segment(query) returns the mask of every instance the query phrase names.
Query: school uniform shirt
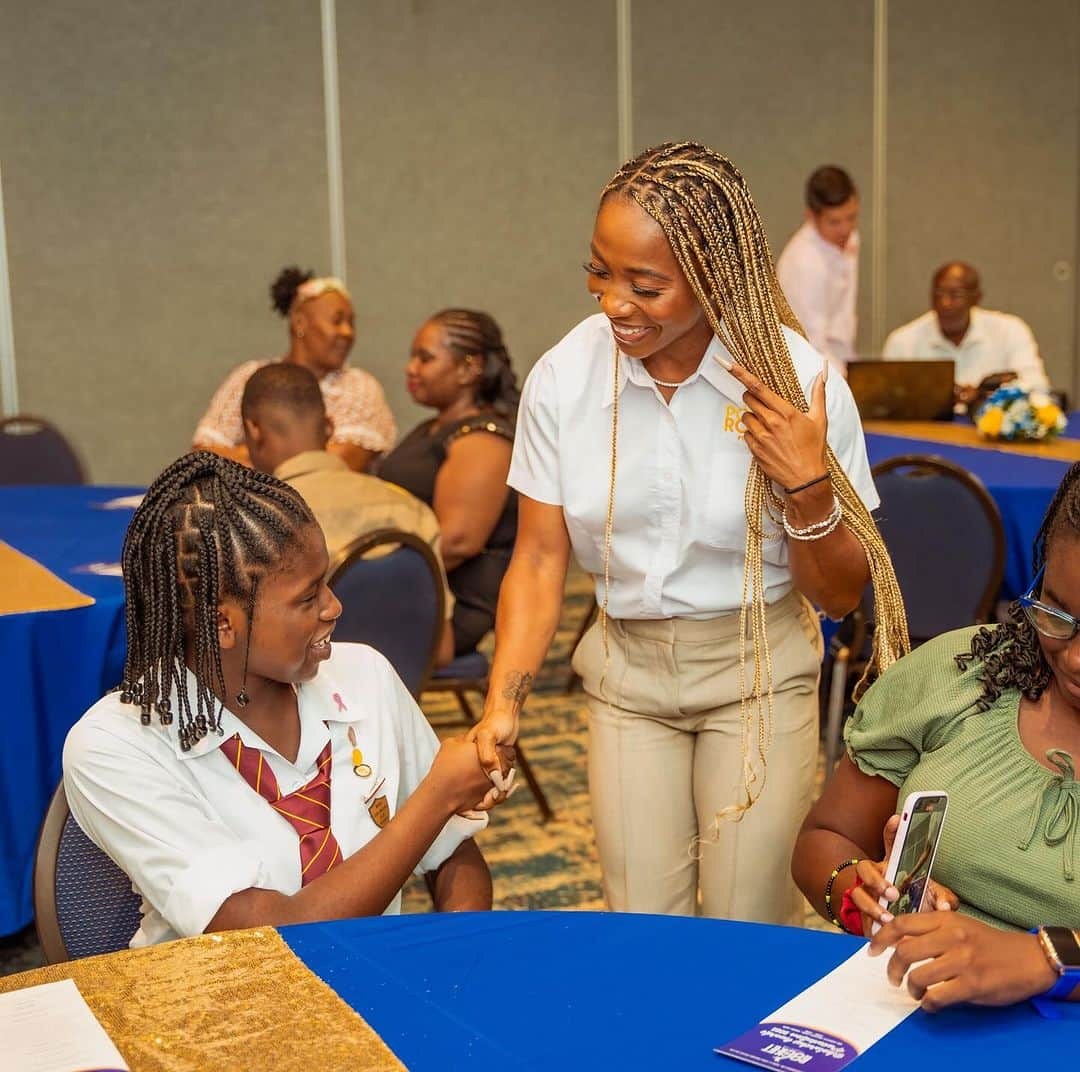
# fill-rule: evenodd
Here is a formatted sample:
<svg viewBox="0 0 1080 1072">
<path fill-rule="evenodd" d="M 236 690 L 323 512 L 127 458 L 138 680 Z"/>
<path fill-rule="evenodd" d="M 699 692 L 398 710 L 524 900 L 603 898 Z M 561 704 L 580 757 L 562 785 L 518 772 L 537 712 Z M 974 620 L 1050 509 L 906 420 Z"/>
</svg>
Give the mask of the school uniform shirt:
<svg viewBox="0 0 1080 1072">
<path fill-rule="evenodd" d="M 699 366 L 666 403 L 641 362 L 619 352 L 618 444 L 608 612 L 614 619 L 712 618 L 741 607 L 747 530 L 744 495 L 751 456 L 742 435 L 743 387 L 715 358 L 732 356 L 715 335 Z M 602 598 L 604 535 L 610 476 L 614 341 L 608 319 L 602 313 L 584 320 L 536 363 L 524 386 L 508 484 L 533 500 L 561 506 L 576 558 L 597 580 L 598 598 Z M 829 444 L 869 510 L 880 503 L 872 481 L 857 411 L 845 379 L 832 373 L 826 387 Z M 775 603 L 793 588 L 783 530 L 766 517 L 764 523 L 772 538 L 764 542 L 766 601 Z M 784 327 L 785 340 L 806 395 L 824 359 L 798 334 Z"/>
<path fill-rule="evenodd" d="M 973 307 L 970 311 L 969 328 L 957 346 L 943 335 L 936 312 L 932 310 L 891 332 L 884 345 L 883 358 L 898 360 L 953 360 L 955 364 L 954 382 L 966 386 L 977 386 L 986 376 L 1003 372 L 1016 372 L 1020 385 L 1028 389 L 1047 389 L 1049 385 L 1044 365 L 1031 329 L 1019 316 Z"/>
<path fill-rule="evenodd" d="M 334 425 L 331 442 L 355 445 L 377 453 L 387 452 L 393 445 L 397 434 L 396 425 L 379 380 L 366 371 L 347 365 L 324 375 L 319 381 L 327 413 Z M 272 362 L 252 359 L 240 365 L 229 374 L 215 393 L 193 436 L 193 442 L 222 447 L 237 447 L 245 442 L 241 411 L 241 400 L 247 381 L 256 370 Z"/>
<path fill-rule="evenodd" d="M 73 815 L 87 835 L 131 877 L 134 889 L 143 899 L 141 926 L 130 943 L 133 948 L 201 933 L 230 895 L 256 886 L 291 896 L 301 888 L 299 838 L 293 826 L 250 787 L 221 750 L 221 742 L 237 732 L 244 747 L 259 749 L 286 796 L 315 777 L 316 760 L 328 741 L 332 742 L 331 828 L 346 859 L 379 834 L 377 820 L 394 816 L 428 771 L 440 742 L 386 659 L 368 646 L 339 643 L 313 680 L 297 687 L 301 735 L 296 761 L 289 762 L 227 710 L 221 711 L 222 737 L 212 733 L 185 753 L 180 749 L 176 723 L 162 727 L 155 713 L 150 726 L 142 726 L 137 705 L 122 704 L 114 691 L 95 704 L 70 731 L 63 751 L 64 786 Z M 487 822 L 453 816 L 421 859 L 417 873 L 434 870 Z M 350 727 L 372 773 L 366 778 L 354 774 Z M 197 686 L 188 672 L 188 694 L 194 705 Z M 385 912 L 400 913 L 400 891 Z"/>
<path fill-rule="evenodd" d="M 812 346 L 830 359 L 842 373 L 848 362 L 855 359 L 856 318 L 859 236 L 854 232 L 843 249 L 822 238 L 811 221 L 807 220 L 795 233 L 782 252 L 776 266 L 779 282 L 789 303 L 802 325 Z"/>
</svg>

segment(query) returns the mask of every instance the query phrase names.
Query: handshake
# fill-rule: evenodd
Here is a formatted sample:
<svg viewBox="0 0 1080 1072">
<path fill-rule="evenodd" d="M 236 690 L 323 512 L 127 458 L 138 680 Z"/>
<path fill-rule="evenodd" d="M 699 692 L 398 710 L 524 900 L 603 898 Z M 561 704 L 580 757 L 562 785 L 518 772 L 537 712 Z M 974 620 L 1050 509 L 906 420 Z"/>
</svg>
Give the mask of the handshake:
<svg viewBox="0 0 1080 1072">
<path fill-rule="evenodd" d="M 481 764 L 477 746 L 471 735 L 444 739 L 432 763 L 428 776 L 440 790 L 440 795 L 447 803 L 448 811 L 470 818 L 479 818 L 488 810 L 507 799 L 516 789 L 515 749 L 508 745 L 495 745 L 497 764 L 488 771 Z"/>
</svg>

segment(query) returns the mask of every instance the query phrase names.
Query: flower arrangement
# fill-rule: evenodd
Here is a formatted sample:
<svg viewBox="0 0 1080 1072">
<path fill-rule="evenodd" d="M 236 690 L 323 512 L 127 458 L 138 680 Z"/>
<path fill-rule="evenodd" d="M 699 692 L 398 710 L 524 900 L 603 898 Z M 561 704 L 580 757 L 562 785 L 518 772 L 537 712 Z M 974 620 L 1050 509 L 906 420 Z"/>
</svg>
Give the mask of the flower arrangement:
<svg viewBox="0 0 1080 1072">
<path fill-rule="evenodd" d="M 1004 440 L 1041 440 L 1055 436 L 1065 429 L 1067 420 L 1059 406 L 1044 392 L 1027 390 L 1013 383 L 998 388 L 978 406 L 975 416 L 975 423 L 979 433 L 988 438 Z"/>
</svg>

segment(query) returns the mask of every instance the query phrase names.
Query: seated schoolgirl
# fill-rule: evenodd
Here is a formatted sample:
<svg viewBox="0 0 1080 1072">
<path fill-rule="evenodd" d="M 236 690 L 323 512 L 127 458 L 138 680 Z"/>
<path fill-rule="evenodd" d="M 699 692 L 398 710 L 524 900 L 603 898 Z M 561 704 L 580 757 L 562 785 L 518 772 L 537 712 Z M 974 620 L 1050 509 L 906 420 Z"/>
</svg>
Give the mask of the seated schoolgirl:
<svg viewBox="0 0 1080 1072">
<path fill-rule="evenodd" d="M 64 751 L 64 784 L 72 812 L 86 834 L 128 874 L 143 900 L 143 918 L 132 947 L 217 930 L 398 912 L 402 885 L 414 870 L 425 874 L 439 910 L 483 910 L 492 906 L 491 878 L 473 837 L 485 821 L 460 814 L 497 797 L 471 742 L 439 741 L 387 661 L 370 647 L 330 643 L 341 605 L 325 583 L 328 559 L 324 537 L 300 494 L 276 479 L 210 453 L 197 451 L 174 462 L 154 481 L 128 529 L 123 553 L 128 645 L 124 684 L 93 706 L 71 730 Z"/>
<path fill-rule="evenodd" d="M 1012 607 L 1009 623 L 958 630 L 935 638 L 892 666 L 864 697 L 846 728 L 847 754 L 802 826 L 791 867 L 800 888 L 824 917 L 855 933 L 869 933 L 874 920 L 885 924 L 871 943 L 875 953 L 893 947 L 889 976 L 898 984 L 908 970 L 908 988 L 930 1010 L 959 1001 L 1001 1005 L 1048 991 L 1055 997 L 1080 996 L 1080 945 L 1068 935 L 1080 926 L 1076 851 L 1080 805 L 1074 758 L 1080 749 L 1080 463 L 1068 470 L 1035 539 L 1033 588 Z M 951 795 L 926 902 L 937 911 L 895 918 L 878 904 L 879 896 L 893 901 L 899 890 L 885 886 L 884 869 L 903 799 L 914 790 L 946 790 Z M 1049 933 L 1024 933 L 1045 924 Z"/>
</svg>

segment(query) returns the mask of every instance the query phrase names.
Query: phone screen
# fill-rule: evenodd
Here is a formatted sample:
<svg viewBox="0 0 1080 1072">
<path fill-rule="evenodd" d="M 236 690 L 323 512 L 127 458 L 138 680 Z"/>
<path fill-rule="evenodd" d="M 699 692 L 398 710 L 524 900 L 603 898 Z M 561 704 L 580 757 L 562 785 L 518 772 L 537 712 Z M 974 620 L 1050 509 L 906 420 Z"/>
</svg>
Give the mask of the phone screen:
<svg viewBox="0 0 1080 1072">
<path fill-rule="evenodd" d="M 899 892 L 899 897 L 888 906 L 888 911 L 894 915 L 919 911 L 925 893 L 937 842 L 944 818 L 946 807 L 946 797 L 924 797 L 917 801 L 908 822 L 907 832 L 893 883 Z"/>
</svg>

